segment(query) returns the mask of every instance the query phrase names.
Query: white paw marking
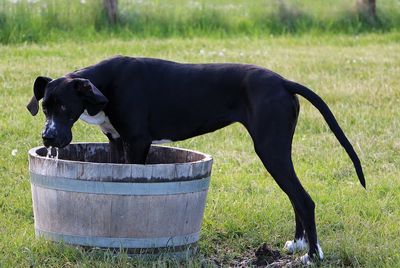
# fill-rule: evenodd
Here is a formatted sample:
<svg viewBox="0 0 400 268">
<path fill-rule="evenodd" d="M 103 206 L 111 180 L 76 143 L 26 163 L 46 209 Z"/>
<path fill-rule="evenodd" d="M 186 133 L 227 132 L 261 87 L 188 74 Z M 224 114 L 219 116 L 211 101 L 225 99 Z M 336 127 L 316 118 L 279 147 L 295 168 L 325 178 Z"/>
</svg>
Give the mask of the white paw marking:
<svg viewBox="0 0 400 268">
<path fill-rule="evenodd" d="M 102 111 L 97 114 L 93 116 L 90 116 L 87 112 L 87 110 L 83 110 L 85 111 L 81 114 L 80 119 L 89 124 L 98 125 L 99 125 L 103 133 L 107 134 L 111 134 L 112 138 L 116 139 L 120 137 L 120 135 L 110 122 L 109 118 L 107 117 L 103 111 Z"/>
<path fill-rule="evenodd" d="M 310 265 L 312 264 L 311 259 L 308 254 L 307 252 L 306 254 L 300 257 L 300 260 L 303 265 Z"/>
<path fill-rule="evenodd" d="M 317 247 L 318 251 L 319 259 L 322 260 L 324 259 L 324 254 L 321 247 L 320 247 L 319 243 L 317 243 Z"/>
<path fill-rule="evenodd" d="M 302 251 L 308 248 L 308 244 L 306 240 L 303 238 L 299 238 L 301 239 L 287 241 L 285 244 L 284 249 L 289 253 L 294 253 L 298 251 Z"/>
<path fill-rule="evenodd" d="M 307 252 L 306 254 L 300 257 L 300 261 L 301 261 L 303 265 L 313 265 L 312 260 L 308 254 Z M 320 261 L 322 261 L 324 257 L 324 255 L 322 249 L 318 243 L 317 244 L 318 256 Z"/>
</svg>

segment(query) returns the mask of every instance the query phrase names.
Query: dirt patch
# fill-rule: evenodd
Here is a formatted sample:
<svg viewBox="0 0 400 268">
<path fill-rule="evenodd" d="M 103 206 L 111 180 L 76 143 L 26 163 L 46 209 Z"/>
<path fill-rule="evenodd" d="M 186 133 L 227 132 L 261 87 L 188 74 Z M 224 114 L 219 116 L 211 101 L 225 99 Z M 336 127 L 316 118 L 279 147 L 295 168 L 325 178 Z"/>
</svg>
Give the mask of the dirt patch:
<svg viewBox="0 0 400 268">
<path fill-rule="evenodd" d="M 258 266 L 270 264 L 275 262 L 281 259 L 282 257 L 279 251 L 277 250 L 271 249 L 268 245 L 264 243 L 255 251 L 255 255 L 256 259 L 254 263 L 254 264 Z"/>
<path fill-rule="evenodd" d="M 294 255 L 287 255 L 280 252 L 280 251 L 269 246 L 265 242 L 256 249 L 245 253 L 244 253 L 242 257 L 238 258 L 232 262 L 225 264 L 214 262 L 216 267 L 227 267 L 225 266 L 241 268 L 248 267 L 265 267 L 270 268 L 293 267 L 301 267 L 301 263 L 292 256 Z"/>
</svg>

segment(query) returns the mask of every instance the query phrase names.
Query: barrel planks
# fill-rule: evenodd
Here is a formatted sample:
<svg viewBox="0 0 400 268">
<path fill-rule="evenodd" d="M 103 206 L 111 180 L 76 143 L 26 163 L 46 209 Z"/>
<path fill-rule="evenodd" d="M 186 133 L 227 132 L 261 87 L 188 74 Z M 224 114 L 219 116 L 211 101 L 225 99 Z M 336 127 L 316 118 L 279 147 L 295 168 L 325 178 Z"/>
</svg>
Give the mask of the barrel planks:
<svg viewBox="0 0 400 268">
<path fill-rule="evenodd" d="M 134 165 L 107 163 L 109 156 L 108 145 L 103 143 L 85 143 L 83 144 L 72 144 L 59 151 L 59 160 L 45 157 L 48 151 L 42 147 L 33 148 L 29 152 L 29 164 L 36 234 L 55 241 L 63 241 L 70 244 L 111 248 L 143 249 L 154 248 L 172 248 L 191 245 L 198 240 L 204 211 L 212 164 L 212 157 L 198 152 L 162 146 L 152 146 L 146 165 Z"/>
</svg>

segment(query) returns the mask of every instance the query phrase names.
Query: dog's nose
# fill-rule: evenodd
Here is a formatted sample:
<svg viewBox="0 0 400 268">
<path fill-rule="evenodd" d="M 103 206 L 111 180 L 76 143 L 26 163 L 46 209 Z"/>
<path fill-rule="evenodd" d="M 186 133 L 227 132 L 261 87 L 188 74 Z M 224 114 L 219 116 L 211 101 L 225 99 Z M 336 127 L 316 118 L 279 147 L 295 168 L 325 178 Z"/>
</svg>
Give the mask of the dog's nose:
<svg viewBox="0 0 400 268">
<path fill-rule="evenodd" d="M 46 132 L 42 133 L 42 138 L 45 143 L 50 143 L 55 140 L 55 135 L 52 133 L 47 132 L 49 131 L 44 131 Z"/>
</svg>

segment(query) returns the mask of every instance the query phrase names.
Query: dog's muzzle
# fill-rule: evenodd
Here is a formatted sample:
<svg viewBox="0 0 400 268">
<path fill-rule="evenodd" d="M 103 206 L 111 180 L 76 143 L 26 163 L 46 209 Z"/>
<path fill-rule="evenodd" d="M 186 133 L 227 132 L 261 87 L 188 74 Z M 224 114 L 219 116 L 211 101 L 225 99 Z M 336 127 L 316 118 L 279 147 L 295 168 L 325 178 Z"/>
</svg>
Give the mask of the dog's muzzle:
<svg viewBox="0 0 400 268">
<path fill-rule="evenodd" d="M 42 138 L 44 146 L 47 147 L 55 147 L 62 148 L 66 146 L 71 142 L 72 138 L 72 133 L 70 129 L 66 127 L 62 127 L 58 124 L 53 121 L 47 123 L 45 128 L 42 134 Z"/>
</svg>

